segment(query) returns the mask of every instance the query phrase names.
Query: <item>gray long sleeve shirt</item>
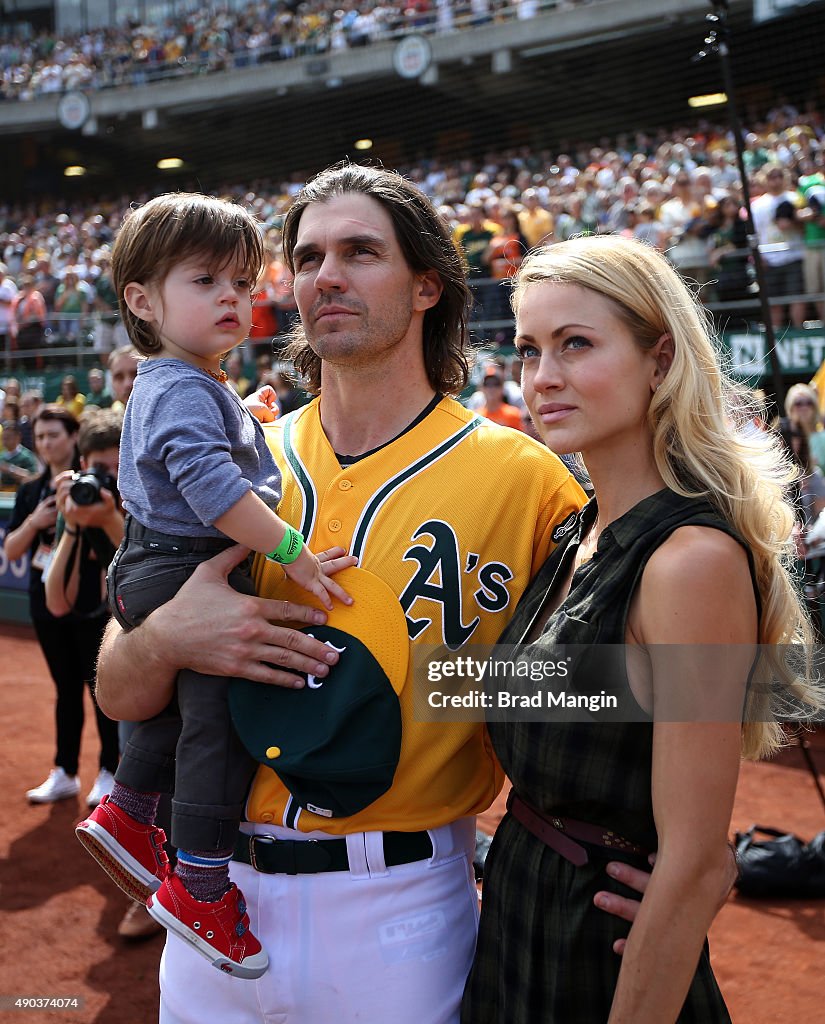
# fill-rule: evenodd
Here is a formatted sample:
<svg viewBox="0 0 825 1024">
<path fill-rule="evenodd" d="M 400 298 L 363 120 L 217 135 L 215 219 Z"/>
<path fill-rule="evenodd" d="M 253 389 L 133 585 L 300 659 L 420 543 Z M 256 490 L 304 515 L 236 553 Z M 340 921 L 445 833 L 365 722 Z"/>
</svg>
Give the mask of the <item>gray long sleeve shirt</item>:
<svg viewBox="0 0 825 1024">
<path fill-rule="evenodd" d="M 224 536 L 212 524 L 252 489 L 270 508 L 275 509 L 281 497 L 281 475 L 266 444 L 263 430 L 232 389 L 182 360 L 163 357 L 142 361 L 126 411 L 121 442 L 118 485 L 126 510 L 144 527 L 179 536 L 204 537 Z"/>
</svg>

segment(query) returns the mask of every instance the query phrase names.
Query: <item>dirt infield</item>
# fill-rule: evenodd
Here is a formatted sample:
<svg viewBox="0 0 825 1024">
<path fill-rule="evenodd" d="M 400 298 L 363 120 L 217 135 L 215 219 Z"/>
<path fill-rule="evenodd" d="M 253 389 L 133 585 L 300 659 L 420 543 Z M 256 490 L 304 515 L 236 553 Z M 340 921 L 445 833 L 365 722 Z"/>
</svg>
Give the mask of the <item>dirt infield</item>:
<svg viewBox="0 0 825 1024">
<path fill-rule="evenodd" d="M 5 710 L 0 737 L 0 785 L 2 793 L 0 895 L 0 1021 L 42 1024 L 148 1024 L 157 1018 L 157 967 L 162 946 L 159 937 L 141 945 L 125 945 L 115 932 L 128 903 L 75 841 L 71 827 L 84 815 L 81 798 L 38 808 L 25 802 L 25 791 L 45 779 L 53 754 L 53 688 L 44 662 L 30 629 L 0 625 L 0 690 Z M 814 903 L 756 902 L 732 897 L 720 914 L 711 933 L 711 954 L 736 1024 L 787 1024 L 822 1018 L 825 923 L 825 900 Z M 774 763 L 744 766 L 737 797 L 733 827 L 743 829 L 755 822 L 788 828 L 807 838 L 825 828 L 825 815 L 798 749 L 788 749 Z M 75 997 L 84 1003 L 78 1010 L 8 1010 L 8 997 Z M 96 774 L 97 742 L 92 719 L 88 714 L 81 768 L 84 795 Z M 825 730 L 812 737 L 814 757 L 825 778 Z M 498 820 L 503 800 L 483 820 L 488 829 Z M 391 1014 L 386 1020 L 366 1024 L 392 1024 Z M 229 1020 L 202 1024 L 229 1024 Z"/>
</svg>

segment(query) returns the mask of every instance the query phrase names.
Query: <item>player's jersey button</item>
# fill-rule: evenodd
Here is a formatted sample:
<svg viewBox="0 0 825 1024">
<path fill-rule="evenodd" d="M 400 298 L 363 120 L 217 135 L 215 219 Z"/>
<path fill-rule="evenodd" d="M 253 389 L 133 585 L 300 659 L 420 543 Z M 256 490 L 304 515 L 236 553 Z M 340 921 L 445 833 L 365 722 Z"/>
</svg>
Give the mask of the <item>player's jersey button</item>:
<svg viewBox="0 0 825 1024">
<path fill-rule="evenodd" d="M 261 816 L 262 821 L 265 823 L 270 823 L 274 821 L 274 814 L 270 812 L 264 812 Z"/>
<path fill-rule="evenodd" d="M 353 487 L 352 481 L 347 479 L 343 479 L 339 482 L 338 486 L 341 491 L 347 491 Z"/>
<path fill-rule="evenodd" d="M 338 532 L 342 529 L 342 524 L 340 520 L 334 519 L 329 522 L 328 527 L 331 533 Z"/>
</svg>

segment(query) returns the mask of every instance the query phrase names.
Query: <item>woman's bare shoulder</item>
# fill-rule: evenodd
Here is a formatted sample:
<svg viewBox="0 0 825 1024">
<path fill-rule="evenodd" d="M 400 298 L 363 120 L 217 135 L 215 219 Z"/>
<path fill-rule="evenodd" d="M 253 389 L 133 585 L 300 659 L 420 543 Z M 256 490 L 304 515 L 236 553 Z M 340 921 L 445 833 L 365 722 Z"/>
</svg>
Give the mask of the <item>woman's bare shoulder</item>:
<svg viewBox="0 0 825 1024">
<path fill-rule="evenodd" d="M 749 642 L 754 639 L 756 627 L 756 606 L 746 549 L 736 539 L 723 531 L 709 527 L 688 525 L 677 529 L 653 554 L 646 565 L 639 588 L 638 627 L 647 643 L 680 643 Z"/>
</svg>

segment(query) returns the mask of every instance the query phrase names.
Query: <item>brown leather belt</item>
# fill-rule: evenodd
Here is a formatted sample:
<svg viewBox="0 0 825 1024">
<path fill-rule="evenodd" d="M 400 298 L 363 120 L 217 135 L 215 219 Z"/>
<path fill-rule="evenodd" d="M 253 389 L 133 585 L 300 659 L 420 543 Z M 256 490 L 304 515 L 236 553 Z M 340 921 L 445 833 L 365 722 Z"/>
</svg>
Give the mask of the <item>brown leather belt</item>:
<svg viewBox="0 0 825 1024">
<path fill-rule="evenodd" d="M 587 850 L 580 844 L 585 843 L 627 854 L 631 854 L 644 858 L 648 857 L 648 851 L 610 830 L 594 824 L 556 816 L 548 816 L 529 805 L 511 789 L 507 802 L 507 807 L 511 815 L 539 840 L 576 866 L 583 866 L 589 862 Z"/>
</svg>

